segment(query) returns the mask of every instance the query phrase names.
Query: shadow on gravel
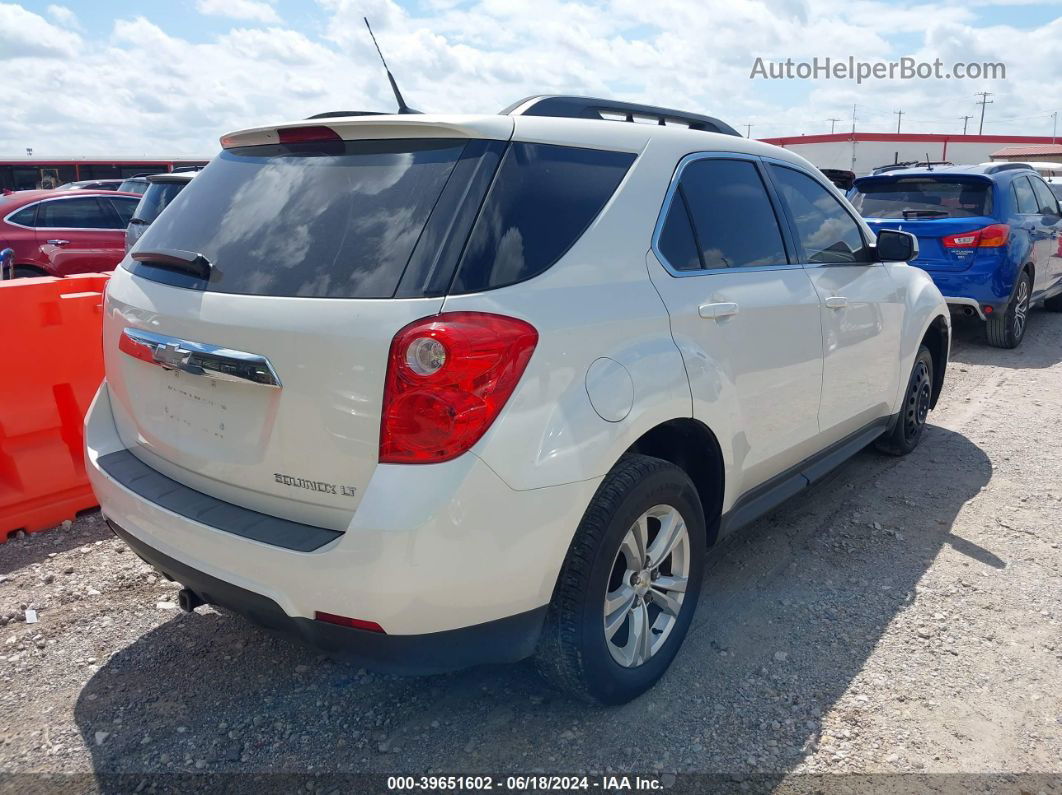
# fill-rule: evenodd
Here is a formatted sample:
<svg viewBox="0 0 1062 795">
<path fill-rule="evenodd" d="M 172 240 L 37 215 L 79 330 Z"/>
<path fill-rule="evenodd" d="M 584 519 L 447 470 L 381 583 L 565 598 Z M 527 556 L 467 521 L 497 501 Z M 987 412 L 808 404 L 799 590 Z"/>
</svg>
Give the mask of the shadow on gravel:
<svg viewBox="0 0 1062 795">
<path fill-rule="evenodd" d="M 1025 337 L 1017 349 L 1002 349 L 988 346 L 984 324 L 981 320 L 952 315 L 953 335 L 950 367 L 959 364 L 973 364 L 1015 369 L 1040 369 L 1050 367 L 1062 360 L 1062 313 L 1035 309 L 1028 315 L 1028 326 Z"/>
<path fill-rule="evenodd" d="M 362 773 L 580 773 L 618 771 L 721 774 L 768 785 L 786 775 L 819 740 L 822 717 L 849 688 L 888 626 L 915 597 L 917 583 L 946 543 L 969 558 L 970 571 L 1006 565 L 991 552 L 950 534 L 957 513 L 989 480 L 993 467 L 981 449 L 959 434 L 931 425 L 920 448 L 902 460 L 864 451 L 827 480 L 713 551 L 694 627 L 670 672 L 656 688 L 631 704 L 610 710 L 574 703 L 540 683 L 529 664 L 481 668 L 452 675 L 405 679 L 379 676 L 327 659 L 293 641 L 268 635 L 235 618 L 215 613 L 176 616 L 111 657 L 81 690 L 74 713 L 103 789 L 134 789 L 137 775 L 159 773 L 305 773 L 328 776 Z M 882 706 L 857 700 L 840 717 L 856 733 L 863 718 Z M 892 675 L 902 684 L 904 655 L 891 655 Z M 254 786 L 251 776 L 215 780 Z M 911 631 L 911 648 L 928 642 Z M 903 686 L 884 690 L 902 699 Z"/>
<path fill-rule="evenodd" d="M 113 538 L 113 534 L 104 526 L 98 508 L 78 513 L 79 521 L 72 529 L 64 530 L 58 527 L 51 530 L 27 535 L 22 538 L 12 537 L 0 545 L 0 574 L 8 574 L 36 563 L 42 563 L 50 553 L 61 553 L 77 547 Z"/>
</svg>

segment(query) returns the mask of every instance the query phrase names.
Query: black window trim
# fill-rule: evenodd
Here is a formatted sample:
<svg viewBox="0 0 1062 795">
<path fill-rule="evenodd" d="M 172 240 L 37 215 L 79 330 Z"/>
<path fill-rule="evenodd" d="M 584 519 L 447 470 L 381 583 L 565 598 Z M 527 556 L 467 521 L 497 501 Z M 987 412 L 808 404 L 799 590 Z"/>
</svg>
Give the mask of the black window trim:
<svg viewBox="0 0 1062 795">
<path fill-rule="evenodd" d="M 1029 190 L 1033 197 L 1034 203 L 1036 203 L 1037 210 L 1040 208 L 1036 202 L 1035 191 L 1032 186 L 1030 179 L 1026 174 L 1021 174 L 1011 182 L 1011 191 L 1015 204 L 1015 210 L 1016 214 L 1024 216 L 1031 216 L 1040 215 L 1039 211 L 1025 212 L 1021 209 L 1021 204 L 1017 188 L 1018 181 L 1025 180 Z"/>
<path fill-rule="evenodd" d="M 874 250 L 874 244 L 868 239 L 862 218 L 850 210 L 834 185 L 823 177 L 819 176 L 796 164 L 778 158 L 764 157 L 762 159 L 765 165 L 773 165 L 790 169 L 811 179 L 838 200 L 837 204 L 850 218 L 857 227 L 865 249 L 872 255 L 864 261 L 826 263 L 810 262 L 799 236 L 796 223 L 792 217 L 786 204 L 778 193 L 777 200 L 793 238 L 793 242 L 801 268 L 822 268 L 883 265 Z M 772 190 L 779 192 L 777 187 L 769 168 L 765 168 Z"/>
<path fill-rule="evenodd" d="M 712 151 L 691 153 L 683 157 L 676 167 L 660 210 L 652 238 L 651 249 L 657 259 L 669 274 L 674 278 L 702 277 L 724 273 L 793 270 L 803 268 L 797 258 L 797 249 L 787 216 L 763 162 L 771 159 L 739 152 Z M 708 159 L 746 161 L 753 164 L 762 182 L 776 220 L 788 262 L 768 265 L 703 268 L 696 270 L 681 270 L 673 267 L 661 250 L 660 243 L 665 223 L 672 204 L 679 191 L 681 178 L 685 170 L 691 163 Z M 684 203 L 684 210 L 693 228 L 696 241 L 696 229 L 692 222 L 683 193 L 678 196 Z M 698 246 L 698 255 L 704 263 Z"/>
</svg>

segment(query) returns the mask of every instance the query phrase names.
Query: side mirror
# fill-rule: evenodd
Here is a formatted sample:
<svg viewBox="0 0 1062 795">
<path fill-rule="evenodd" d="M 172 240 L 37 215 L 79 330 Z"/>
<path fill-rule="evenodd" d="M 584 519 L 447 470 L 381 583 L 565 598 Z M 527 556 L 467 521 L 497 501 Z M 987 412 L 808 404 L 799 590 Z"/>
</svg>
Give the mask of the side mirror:
<svg viewBox="0 0 1062 795">
<path fill-rule="evenodd" d="M 876 254 L 878 259 L 884 261 L 896 261 L 908 262 L 918 257 L 919 247 L 917 238 L 910 233 L 889 229 L 883 229 L 877 232 Z"/>
</svg>

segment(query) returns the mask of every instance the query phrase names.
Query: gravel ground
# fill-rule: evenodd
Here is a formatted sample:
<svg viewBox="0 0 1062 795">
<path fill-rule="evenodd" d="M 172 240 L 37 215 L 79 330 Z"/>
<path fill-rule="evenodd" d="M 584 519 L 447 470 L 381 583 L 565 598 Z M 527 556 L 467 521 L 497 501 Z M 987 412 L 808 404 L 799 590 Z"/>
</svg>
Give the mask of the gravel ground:
<svg viewBox="0 0 1062 795">
<path fill-rule="evenodd" d="M 959 323 L 944 393 L 920 448 L 904 460 L 863 452 L 823 482 L 712 552 L 699 611 L 683 650 L 665 679 L 647 695 L 621 708 L 603 709 L 570 702 L 538 681 L 530 665 L 488 667 L 430 678 L 396 678 L 366 672 L 207 608 L 188 616 L 175 609 L 176 586 L 161 579 L 108 533 L 96 513 L 53 531 L 0 545 L 0 769 L 0 792 L 72 787 L 71 791 L 233 787 L 238 781 L 250 789 L 328 788 L 330 779 L 284 781 L 268 774 L 637 772 L 700 790 L 936 789 L 1062 792 L 1062 532 L 1057 521 L 1062 500 L 1062 316 L 1036 312 L 1021 350 L 1004 352 L 984 346 L 978 326 Z M 26 607 L 39 611 L 38 623 L 25 624 Z M 48 778 L 40 774 L 81 774 L 81 778 Z"/>
</svg>

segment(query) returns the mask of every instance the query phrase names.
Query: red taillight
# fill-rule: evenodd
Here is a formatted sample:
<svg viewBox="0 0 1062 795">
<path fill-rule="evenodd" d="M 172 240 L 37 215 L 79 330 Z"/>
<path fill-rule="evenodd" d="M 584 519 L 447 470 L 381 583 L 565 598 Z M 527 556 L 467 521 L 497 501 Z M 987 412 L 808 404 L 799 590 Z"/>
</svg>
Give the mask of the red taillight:
<svg viewBox="0 0 1062 795">
<path fill-rule="evenodd" d="M 999 247 L 1004 246 L 1009 238 L 1010 227 L 1006 224 L 994 224 L 979 229 L 943 237 L 941 241 L 944 248 L 960 248 Z"/>
<path fill-rule="evenodd" d="M 314 616 L 315 620 L 346 627 L 386 634 L 384 630 L 378 623 L 319 611 L 315 611 Z"/>
<path fill-rule="evenodd" d="M 379 459 L 381 463 L 433 463 L 451 460 L 471 448 L 484 434 L 501 411 L 521 377 L 537 343 L 538 332 L 527 322 L 506 316 L 473 312 L 452 312 L 418 320 L 401 329 L 392 340 L 384 389 Z"/>
<path fill-rule="evenodd" d="M 326 126 L 317 125 L 313 126 L 305 126 L 277 129 L 280 144 L 291 144 L 317 142 L 337 142 L 343 140 L 334 130 Z"/>
</svg>

